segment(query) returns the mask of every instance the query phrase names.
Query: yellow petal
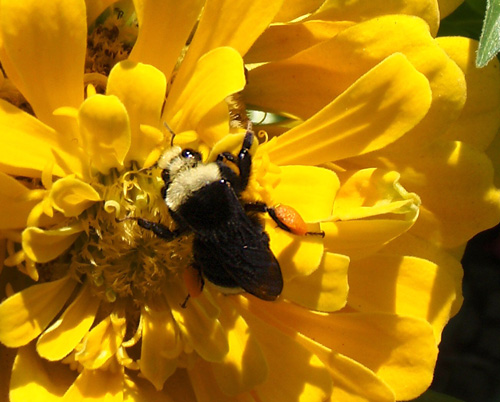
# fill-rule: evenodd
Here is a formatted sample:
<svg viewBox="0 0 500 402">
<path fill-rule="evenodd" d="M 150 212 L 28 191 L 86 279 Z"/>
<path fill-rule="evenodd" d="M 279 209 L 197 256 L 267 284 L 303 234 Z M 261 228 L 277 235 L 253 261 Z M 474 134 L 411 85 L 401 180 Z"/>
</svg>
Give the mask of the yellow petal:
<svg viewBox="0 0 500 402">
<path fill-rule="evenodd" d="M 98 169 L 102 173 L 107 174 L 112 167 L 119 168 L 123 165 L 125 157 L 129 150 L 131 142 L 131 135 L 128 114 L 124 106 L 116 96 L 106 96 L 98 94 L 85 100 L 79 110 L 78 115 L 80 125 L 83 147 L 89 158 L 91 165 Z"/>
<path fill-rule="evenodd" d="M 416 152 L 398 156 L 394 155 L 394 161 L 397 166 L 397 170 L 401 172 L 401 183 L 407 190 L 416 192 L 421 198 L 420 216 L 412 230 L 415 234 L 449 248 L 458 246 L 464 243 L 477 233 L 497 224 L 500 219 L 500 191 L 493 186 L 493 171 L 491 163 L 483 153 L 461 142 L 435 141 L 432 145 Z"/>
<path fill-rule="evenodd" d="M 278 24 L 271 25 L 257 40 L 245 56 L 245 63 L 251 63 L 268 62 L 280 60 L 290 57 L 301 51 L 333 37 L 341 31 L 353 25 L 353 22 L 343 21 L 319 21 L 315 20 L 300 23 Z"/>
<path fill-rule="evenodd" d="M 308 166 L 281 166 L 280 182 L 274 190 L 272 195 L 274 202 L 291 206 L 299 213 L 306 222 L 317 222 L 331 218 L 334 200 L 340 184 L 338 177 L 334 172 L 323 168 Z"/>
<path fill-rule="evenodd" d="M 139 33 L 133 49 L 130 55 L 130 60 L 150 64 L 159 69 L 165 76 L 170 77 L 180 55 L 183 47 L 184 47 L 198 17 L 204 2 L 200 0 L 186 2 L 171 0 L 164 1 L 142 0 L 142 17 L 139 26 Z"/>
<path fill-rule="evenodd" d="M 92 370 L 84 369 L 80 374 L 72 385 L 65 394 L 63 400 L 65 402 L 75 402 L 92 400 L 106 402 L 123 402 L 123 374 L 120 370 L 115 371 L 107 370 Z"/>
<path fill-rule="evenodd" d="M 67 365 L 63 365 L 59 363 L 49 363 L 42 359 L 38 356 L 33 345 L 29 345 L 19 349 L 12 371 L 9 399 L 12 402 L 23 402 L 27 401 L 38 402 L 60 402 L 63 395 L 66 390 L 74 380 L 74 371 L 70 370 Z"/>
<path fill-rule="evenodd" d="M 265 224 L 265 230 L 268 234 L 270 238 L 270 248 L 278 260 L 285 281 L 288 281 L 298 276 L 305 276 L 309 275 L 317 269 L 322 259 L 324 249 L 322 236 L 298 236 L 287 232 L 282 229 L 276 227 L 276 223 L 270 219 L 266 219 Z"/>
<path fill-rule="evenodd" d="M 176 78 L 181 87 L 185 85 L 186 78 L 191 76 L 197 62 L 205 54 L 219 47 L 230 47 L 236 50 L 240 55 L 244 55 L 256 39 L 268 26 L 282 5 L 283 0 L 270 1 L 262 0 L 241 0 L 237 2 L 230 0 L 211 0 L 206 2 L 195 34 Z"/>
<path fill-rule="evenodd" d="M 331 222 L 325 222 L 321 224 L 321 228 L 325 233 L 324 244 L 327 251 L 349 256 L 351 260 L 356 260 L 372 254 L 379 250 L 386 244 L 405 233 L 412 226 L 418 215 L 414 215 L 414 219 L 410 220 L 405 219 L 405 215 L 397 215 L 398 219 L 378 219 L 373 217 L 366 219 Z"/>
<path fill-rule="evenodd" d="M 123 386 L 123 402 L 148 402 L 152 401 L 165 402 L 183 401 L 190 402 L 199 402 L 192 396 L 191 385 L 188 380 L 182 381 L 174 375 L 170 382 L 175 382 L 174 389 L 179 392 L 175 393 L 170 390 L 156 391 L 152 384 L 148 380 L 135 376 L 131 377 L 125 374 Z M 177 369 L 176 374 L 182 371 L 181 369 Z"/>
<path fill-rule="evenodd" d="M 66 309 L 60 318 L 45 331 L 39 338 L 36 345 L 37 351 L 40 356 L 48 360 L 61 360 L 74 349 L 88 331 L 93 323 L 101 300 L 91 294 L 90 286 L 84 285 L 79 294 L 71 304 Z"/>
<path fill-rule="evenodd" d="M 74 217 L 79 215 L 94 203 L 101 200 L 99 193 L 90 185 L 74 177 L 67 176 L 67 177 L 58 180 L 54 183 L 50 193 L 50 197 L 54 207 L 56 209 L 63 213 L 67 217 Z"/>
<path fill-rule="evenodd" d="M 418 72 L 414 68 L 402 54 L 394 54 L 386 59 L 362 77 L 340 96 L 312 117 L 300 125 L 268 143 L 271 160 L 278 165 L 289 164 L 301 164 L 316 165 L 370 152 L 382 148 L 398 139 L 418 123 L 427 112 L 430 105 L 431 94 L 428 82 L 424 76 Z"/>
<path fill-rule="evenodd" d="M 2 146 L 0 150 L 0 164 L 2 171 L 11 174 L 32 177 L 39 177 L 50 161 L 54 161 L 53 174 L 63 176 L 72 172 L 82 177 L 83 170 L 82 162 L 78 157 L 74 144 L 64 139 L 51 128 L 47 126 L 37 119 L 3 100 L 0 99 L 0 126 L 2 130 Z"/>
<path fill-rule="evenodd" d="M 178 326 L 188 345 L 193 348 L 204 359 L 210 362 L 220 362 L 228 352 L 229 348 L 227 337 L 220 323 L 217 318 L 219 314 L 218 308 L 203 294 L 188 301 L 187 308 L 183 309 L 180 305 L 186 297 L 187 291 L 177 284 L 172 284 L 168 288 L 167 298 L 174 318 Z"/>
<path fill-rule="evenodd" d="M 429 261 L 415 257 L 396 255 L 376 255 L 351 263 L 349 270 L 349 279 L 350 289 L 348 303 L 351 307 L 362 312 L 383 312 L 425 319 L 433 326 L 435 338 L 439 344 L 442 331 L 449 319 L 451 307 L 457 296 L 457 290 L 453 278 L 437 265 Z"/>
<path fill-rule="evenodd" d="M 252 310 L 265 310 L 266 314 L 271 315 L 288 327 L 293 329 L 332 350 L 352 358 L 375 372 L 377 376 L 389 385 L 395 393 L 397 400 L 408 400 L 418 396 L 430 385 L 438 352 L 432 328 L 428 322 L 420 319 L 392 314 L 370 313 L 337 313 L 333 314 L 315 313 L 290 303 L 266 303 L 251 297 Z"/>
<path fill-rule="evenodd" d="M 36 195 L 36 191 L 29 190 L 18 181 L 12 177 L 0 171 L 0 203 L 2 206 L 2 214 L 0 214 L 0 229 L 5 229 L 22 228 L 26 226 L 27 218 L 32 209 L 38 201 L 36 198 L 31 198 L 30 194 Z"/>
<path fill-rule="evenodd" d="M 255 390 L 261 399 L 280 402 L 285 402 L 293 400 L 300 401 L 323 401 L 328 399 L 332 391 L 332 379 L 328 370 L 316 355 L 308 350 L 293 338 L 288 336 L 274 327 L 262 321 L 257 310 L 249 311 L 243 307 L 237 307 L 239 311 L 248 323 L 265 355 L 269 368 L 269 375 L 267 381 L 255 387 Z M 265 303 L 262 307 L 266 310 L 266 305 L 282 304 L 284 303 Z M 250 297 L 252 302 L 257 298 Z"/>
<path fill-rule="evenodd" d="M 438 2 L 440 14 L 440 18 L 442 19 L 449 15 L 450 14 L 464 2 L 464 0 L 439 0 Z"/>
<path fill-rule="evenodd" d="M 92 329 L 82 341 L 81 348 L 75 355 L 75 359 L 86 368 L 92 371 L 99 368 L 116 353 L 122 342 L 125 334 L 126 326 L 126 322 L 125 318 L 121 317 L 119 313 L 113 313 L 108 316 Z"/>
<path fill-rule="evenodd" d="M 278 13 L 275 17 L 274 22 L 281 21 L 290 21 L 296 18 L 314 11 L 322 4 L 323 0 L 286 0 L 282 6 Z"/>
<path fill-rule="evenodd" d="M 157 390 L 161 390 L 166 380 L 174 373 L 177 368 L 177 357 L 181 351 L 181 345 L 180 335 L 177 329 L 171 313 L 167 310 L 157 311 L 147 308 L 143 308 L 141 314 L 143 321 L 141 356 L 139 364 L 142 375 L 152 383 Z"/>
<path fill-rule="evenodd" d="M 439 267 L 439 271 L 443 276 L 451 278 L 454 283 L 456 297 L 449 315 L 454 316 L 459 310 L 463 301 L 463 297 L 461 293 L 462 286 L 463 270 L 460 260 L 461 257 L 456 257 L 447 252 L 441 247 L 434 244 L 427 239 L 423 239 L 416 236 L 408 232 L 394 240 L 384 247 L 383 252 L 387 253 L 410 256 L 414 256 L 420 258 L 431 261 Z"/>
<path fill-rule="evenodd" d="M 268 373 L 266 359 L 251 329 L 243 318 L 237 313 L 232 305 L 228 301 L 226 296 L 218 295 L 217 300 L 221 308 L 221 315 L 218 317 L 228 337 L 229 351 L 221 363 L 216 363 L 212 364 L 213 373 L 218 385 L 225 394 L 233 396 L 249 391 L 266 380 Z"/>
<path fill-rule="evenodd" d="M 390 387 L 373 372 L 354 360 L 337 353 L 331 358 L 329 366 L 334 382 L 334 386 L 331 399 L 332 401 L 353 402 L 358 402 L 362 400 L 382 402 L 395 402 L 395 396 Z"/>
<path fill-rule="evenodd" d="M 347 275 L 349 264 L 349 258 L 342 255 L 330 253 L 324 253 L 322 262 L 316 270 L 310 275 L 297 277 L 286 283 L 282 295 L 286 299 L 305 307 L 317 311 L 333 312 L 339 310 L 344 307 L 347 301 L 348 287 Z"/>
<path fill-rule="evenodd" d="M 446 139 L 463 141 L 472 146 L 482 150 L 486 149 L 497 133 L 500 126 L 500 73 L 499 75 L 500 64 L 498 60 L 494 59 L 485 67 L 480 69 L 476 68 L 475 63 L 477 48 L 477 42 L 467 38 L 458 37 L 438 38 L 437 42 L 458 65 L 464 73 L 467 84 L 467 100 L 460 116 L 449 128 L 444 137 Z"/>
<path fill-rule="evenodd" d="M 106 91 L 107 95 L 113 95 L 117 96 L 126 109 L 129 117 L 131 134 L 131 144 L 126 158 L 126 162 L 133 160 L 137 161 L 142 164 L 153 148 L 158 145 L 154 137 L 144 135 L 140 129 L 140 125 L 149 125 L 155 127 L 159 126 L 162 107 L 165 98 L 166 90 L 166 82 L 165 75 L 152 66 L 140 63 L 134 63 L 129 60 L 125 60 L 115 65 L 111 71 L 108 78 Z"/>
<path fill-rule="evenodd" d="M 175 132 L 179 132 L 195 129 L 205 115 L 228 96 L 243 89 L 245 82 L 243 62 L 240 55 L 233 49 L 228 47 L 222 47 L 210 51 L 198 60 L 193 73 L 188 82 L 181 83 L 178 77 L 166 101 L 164 119 Z"/>
<path fill-rule="evenodd" d="M 0 304 L 0 341 L 9 347 L 18 347 L 26 344 L 38 336 L 61 310 L 74 289 L 76 282 L 68 277 L 63 278 L 52 282 L 34 285 L 9 297 Z"/>
<path fill-rule="evenodd" d="M 376 18 L 356 25 L 341 32 L 333 38 L 306 50 L 286 60 L 267 64 L 251 70 L 244 93 L 247 103 L 258 106 L 263 110 L 282 112 L 305 119 L 311 116 L 341 94 L 360 77 L 386 58 L 397 52 L 403 53 L 418 71 L 425 75 L 430 84 L 432 95 L 432 104 L 427 114 L 413 130 L 398 141 L 409 147 L 424 144 L 440 136 L 459 115 L 466 99 L 466 86 L 462 71 L 444 52 L 429 33 L 427 24 L 418 18 L 401 15 L 393 15 Z M 404 152 L 403 146 L 394 151 Z"/>
<path fill-rule="evenodd" d="M 37 117 L 47 124 L 56 127 L 63 122 L 53 115 L 53 111 L 61 106 L 78 107 L 83 99 L 83 79 L 87 33 L 85 5 L 84 0 L 58 0 L 43 4 L 35 0 L 28 0 L 23 2 L 3 1 L 0 21 L 3 43 L 9 62 L 3 65 L 8 75 L 21 90 L 34 110 Z"/>
<path fill-rule="evenodd" d="M 64 227 L 57 229 L 49 230 L 45 230 L 35 227 L 29 227 L 22 232 L 22 239 L 23 249 L 31 260 L 41 263 L 51 261 L 59 256 L 70 247 L 83 230 L 80 224 L 73 227 Z"/>
<path fill-rule="evenodd" d="M 334 212 L 334 218 L 342 220 L 348 220 L 374 217 L 394 214 L 398 220 L 398 214 L 403 216 L 399 219 L 404 219 L 412 223 L 417 219 L 420 200 L 416 194 L 408 192 L 400 183 L 400 174 L 394 171 L 388 171 L 381 169 L 370 168 L 356 171 L 351 171 L 341 174 L 342 184 L 336 198 Z"/>
<path fill-rule="evenodd" d="M 179 400 L 183 400 L 195 402 L 209 402 L 213 401 L 230 402 L 234 401 L 243 402 L 253 402 L 255 401 L 250 394 L 242 394 L 237 397 L 232 397 L 222 392 L 222 391 L 217 385 L 216 379 L 213 374 L 211 364 L 202 359 L 198 359 L 193 366 L 188 368 L 189 382 L 192 386 L 194 393 L 193 397 L 190 400 L 183 392 Z"/>
<path fill-rule="evenodd" d="M 353 0 L 348 2 L 336 0 L 328 0 L 309 18 L 344 21 L 353 21 L 360 22 L 386 15 L 394 14 L 416 16 L 421 18 L 429 24 L 432 34 L 436 35 L 439 25 L 438 1 L 429 0 L 404 0 L 386 1 L 382 5 L 375 1 L 368 2 L 360 0 Z"/>
</svg>

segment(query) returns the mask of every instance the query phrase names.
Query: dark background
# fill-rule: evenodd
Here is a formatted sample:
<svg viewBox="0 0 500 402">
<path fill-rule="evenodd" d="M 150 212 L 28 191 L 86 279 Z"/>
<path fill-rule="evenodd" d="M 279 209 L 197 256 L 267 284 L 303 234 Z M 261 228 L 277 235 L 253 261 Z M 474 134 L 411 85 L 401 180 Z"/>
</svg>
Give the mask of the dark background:
<svg viewBox="0 0 500 402">
<path fill-rule="evenodd" d="M 434 381 L 431 387 L 434 391 L 453 396 L 467 402 L 487 402 L 500 401 L 500 225 L 490 230 L 479 234 L 469 242 L 462 261 L 464 269 L 463 291 L 465 300 L 460 312 L 450 321 L 444 331 Z"/>
</svg>

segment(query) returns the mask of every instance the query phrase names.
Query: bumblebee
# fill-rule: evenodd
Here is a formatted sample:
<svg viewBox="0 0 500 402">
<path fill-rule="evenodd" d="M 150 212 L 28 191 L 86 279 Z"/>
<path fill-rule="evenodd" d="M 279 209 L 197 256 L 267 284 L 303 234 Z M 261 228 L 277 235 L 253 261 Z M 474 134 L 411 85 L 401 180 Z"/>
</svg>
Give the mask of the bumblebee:
<svg viewBox="0 0 500 402">
<path fill-rule="evenodd" d="M 305 223 L 296 211 L 287 206 L 269 207 L 261 202 L 249 202 L 242 199 L 241 195 L 248 185 L 252 164 L 250 149 L 254 140 L 254 133 L 249 128 L 246 133 L 239 153 L 235 156 L 227 152 L 219 154 L 215 162 L 203 163 L 201 154 L 194 150 L 173 146 L 164 153 L 158 162 L 165 185 L 162 189 L 162 195 L 177 229 L 173 230 L 159 223 L 137 218 L 138 226 L 153 231 L 158 237 L 170 241 L 183 234 L 194 233 L 192 267 L 199 276 L 198 291 L 192 287 L 182 306 L 185 307 L 190 295 L 194 297 L 201 291 L 205 279 L 218 286 L 228 290 L 241 289 L 263 300 L 270 301 L 274 300 L 281 294 L 283 287 L 283 279 L 279 263 L 269 247 L 269 236 L 264 230 L 259 214 L 266 213 L 284 230 L 300 235 L 313 234 L 323 234 L 307 232 Z M 238 173 L 228 165 L 234 164 Z"/>
</svg>

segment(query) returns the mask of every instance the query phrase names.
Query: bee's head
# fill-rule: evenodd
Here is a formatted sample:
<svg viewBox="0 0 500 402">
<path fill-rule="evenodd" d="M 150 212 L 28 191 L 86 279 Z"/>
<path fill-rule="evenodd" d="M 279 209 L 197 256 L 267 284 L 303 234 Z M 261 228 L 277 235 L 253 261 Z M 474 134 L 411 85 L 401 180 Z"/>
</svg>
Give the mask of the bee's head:
<svg viewBox="0 0 500 402">
<path fill-rule="evenodd" d="M 158 166 L 168 172 L 168 175 L 172 181 L 178 173 L 196 167 L 201 162 L 202 158 L 200 153 L 188 148 L 183 149 L 178 146 L 173 146 L 163 153 L 158 162 Z"/>
</svg>

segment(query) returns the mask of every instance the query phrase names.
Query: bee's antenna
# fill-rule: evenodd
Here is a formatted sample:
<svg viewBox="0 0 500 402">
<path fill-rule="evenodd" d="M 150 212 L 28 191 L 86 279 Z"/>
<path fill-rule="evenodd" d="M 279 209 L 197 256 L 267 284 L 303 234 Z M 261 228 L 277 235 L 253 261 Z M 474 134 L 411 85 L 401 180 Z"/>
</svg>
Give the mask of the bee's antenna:
<svg viewBox="0 0 500 402">
<path fill-rule="evenodd" d="M 172 148 L 173 145 L 173 142 L 176 135 L 175 133 L 168 124 L 168 123 L 164 121 L 163 123 L 165 127 L 171 134 L 172 135 L 170 144 Z"/>
</svg>

